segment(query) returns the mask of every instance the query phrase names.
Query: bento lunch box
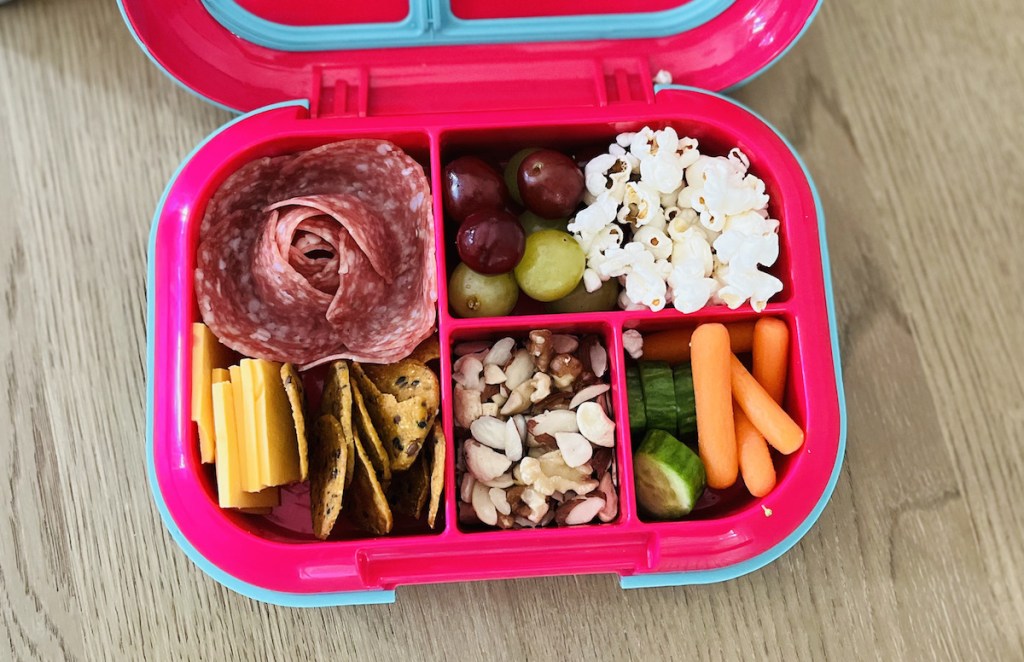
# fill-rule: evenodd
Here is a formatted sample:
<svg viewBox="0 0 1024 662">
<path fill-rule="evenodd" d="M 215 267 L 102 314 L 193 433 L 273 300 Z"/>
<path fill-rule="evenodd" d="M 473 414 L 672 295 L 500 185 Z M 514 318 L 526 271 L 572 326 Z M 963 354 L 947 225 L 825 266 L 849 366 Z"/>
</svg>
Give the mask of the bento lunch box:
<svg viewBox="0 0 1024 662">
<path fill-rule="evenodd" d="M 157 207 L 149 246 L 147 332 L 147 463 L 154 500 L 171 535 L 197 565 L 224 585 L 255 599 L 294 607 L 393 602 L 398 585 L 592 573 L 615 573 L 625 588 L 707 583 L 735 578 L 768 564 L 794 545 L 817 520 L 837 482 L 845 446 L 845 411 L 822 208 L 809 173 L 785 138 L 753 112 L 714 91 L 744 83 L 778 60 L 802 34 L 820 7 L 817 0 L 641 0 L 628 15 L 610 0 L 498 3 L 467 0 L 278 3 L 268 0 L 120 0 L 125 20 L 148 55 L 170 76 L 211 103 L 244 112 L 203 141 L 179 166 Z M 230 174 L 254 158 L 287 154 L 347 138 L 389 139 L 422 164 L 431 182 L 434 206 L 442 396 L 441 417 L 448 442 L 441 523 L 436 530 L 406 526 L 383 538 L 348 530 L 335 540 L 319 541 L 310 532 L 308 498 L 301 486 L 284 491 L 282 503 L 270 516 L 248 515 L 218 507 L 213 470 L 201 464 L 190 409 L 192 323 L 199 320 L 192 282 L 199 225 L 211 195 Z M 440 191 L 443 164 L 462 154 L 499 154 L 538 144 L 567 149 L 610 143 L 618 133 L 645 127 L 673 127 L 715 155 L 740 146 L 771 197 L 770 214 L 781 221 L 779 261 L 769 270 L 785 284 L 763 313 L 712 305 L 692 314 L 664 311 L 513 315 L 499 318 L 459 319 L 448 310 L 446 283 L 455 264 L 452 233 L 443 221 Z M 608 349 L 618 475 L 619 515 L 613 522 L 561 528 L 479 531 L 458 524 L 452 401 L 452 345 L 467 340 L 521 338 L 537 328 L 599 335 Z M 807 434 L 803 448 L 777 462 L 778 486 L 764 499 L 728 493 L 682 522 L 648 522 L 637 509 L 633 477 L 625 384 L 624 329 L 650 331 L 709 322 L 752 320 L 764 314 L 784 319 L 792 334 L 786 408 Z M 654 85 L 657 72 L 669 72 L 677 85 Z"/>
</svg>

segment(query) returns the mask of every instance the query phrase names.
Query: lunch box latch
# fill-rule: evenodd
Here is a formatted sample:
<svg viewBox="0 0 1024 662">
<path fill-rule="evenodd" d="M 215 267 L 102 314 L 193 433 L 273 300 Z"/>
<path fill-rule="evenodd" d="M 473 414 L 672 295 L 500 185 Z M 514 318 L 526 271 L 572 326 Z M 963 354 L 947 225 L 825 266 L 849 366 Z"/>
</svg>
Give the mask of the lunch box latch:
<svg viewBox="0 0 1024 662">
<path fill-rule="evenodd" d="M 614 104 L 654 104 L 654 84 L 647 58 L 626 56 L 611 58 L 592 58 L 552 59 L 546 62 L 465 62 L 446 67 L 442 73 L 428 68 L 390 65 L 374 66 L 314 66 L 310 94 L 311 117 L 355 117 L 411 115 L 466 112 L 539 110 L 552 108 L 608 106 Z M 538 78 L 547 84 L 538 85 Z"/>
</svg>

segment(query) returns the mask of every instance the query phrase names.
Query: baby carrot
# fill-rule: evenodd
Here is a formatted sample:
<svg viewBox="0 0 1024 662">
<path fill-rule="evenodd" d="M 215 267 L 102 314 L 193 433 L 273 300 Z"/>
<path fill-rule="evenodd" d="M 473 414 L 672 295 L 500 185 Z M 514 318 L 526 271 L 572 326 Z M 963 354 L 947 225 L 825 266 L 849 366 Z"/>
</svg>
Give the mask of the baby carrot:
<svg viewBox="0 0 1024 662">
<path fill-rule="evenodd" d="M 737 403 L 760 433 L 764 435 L 767 442 L 780 452 L 787 455 L 796 451 L 803 443 L 804 433 L 796 423 L 754 378 L 734 354 L 731 358 L 731 371 L 732 393 Z"/>
<path fill-rule="evenodd" d="M 738 451 L 738 460 L 740 472 L 744 483 L 751 495 L 757 497 L 762 497 L 771 492 L 776 483 L 776 475 L 770 451 L 764 437 L 753 425 L 739 407 L 735 407 L 734 412 Z"/>
<path fill-rule="evenodd" d="M 694 328 L 676 328 L 644 335 L 643 346 L 643 358 L 647 360 L 656 360 L 665 361 L 674 364 L 689 360 L 691 355 L 691 340 Z M 731 349 L 733 353 L 744 353 L 752 350 L 755 322 L 738 322 L 725 325 L 729 333 Z"/>
<path fill-rule="evenodd" d="M 697 327 L 692 336 L 691 362 L 698 432 L 698 448 L 700 459 L 704 465 L 709 487 L 720 489 L 728 488 L 736 482 L 738 471 L 737 445 L 734 424 L 729 361 L 731 357 L 729 334 L 723 324 L 705 324 Z"/>
<path fill-rule="evenodd" d="M 776 403 L 781 404 L 784 396 L 787 371 L 789 340 L 789 332 L 786 323 L 776 318 L 762 318 L 755 323 L 753 334 L 753 376 L 765 389 Z"/>
</svg>

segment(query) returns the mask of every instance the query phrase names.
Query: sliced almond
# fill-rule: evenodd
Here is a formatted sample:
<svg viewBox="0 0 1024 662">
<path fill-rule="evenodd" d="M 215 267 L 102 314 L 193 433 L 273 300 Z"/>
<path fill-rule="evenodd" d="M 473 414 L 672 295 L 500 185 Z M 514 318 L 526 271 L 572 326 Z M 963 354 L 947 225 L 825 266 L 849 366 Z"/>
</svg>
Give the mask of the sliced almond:
<svg viewBox="0 0 1024 662">
<path fill-rule="evenodd" d="M 499 453 L 470 438 L 464 445 L 467 468 L 478 481 L 492 480 L 504 474 L 510 467 L 512 463 L 503 453 Z"/>
<path fill-rule="evenodd" d="M 468 429 L 473 421 L 477 418 L 482 415 L 482 410 L 481 393 L 477 390 L 470 390 L 458 384 L 454 390 L 454 415 L 456 425 L 461 428 Z"/>
<path fill-rule="evenodd" d="M 505 386 L 509 389 L 514 389 L 531 378 L 534 372 L 534 366 L 533 361 L 528 351 L 524 349 L 521 349 L 516 352 L 511 360 L 504 368 L 504 372 L 506 376 Z"/>
<path fill-rule="evenodd" d="M 514 420 L 511 418 L 504 423 L 504 452 L 507 457 L 514 462 L 520 460 L 523 455 L 523 441 L 518 428 Z"/>
<path fill-rule="evenodd" d="M 483 364 L 479 359 L 471 355 L 467 355 L 459 358 L 453 365 L 453 380 L 458 384 L 468 389 L 473 390 L 482 391 L 484 387 L 483 378 Z"/>
<path fill-rule="evenodd" d="M 488 352 L 492 345 L 487 341 L 471 341 L 462 343 L 456 344 L 453 349 L 454 354 L 459 357 L 484 352 Z"/>
<path fill-rule="evenodd" d="M 565 503 L 556 510 L 555 519 L 559 524 L 569 526 L 585 524 L 591 522 L 598 514 L 605 504 L 604 499 L 599 496 L 590 496 L 588 497 L 578 497 Z"/>
<path fill-rule="evenodd" d="M 569 404 L 569 409 L 574 409 L 583 403 L 593 399 L 610 390 L 610 384 L 595 384 L 581 389 L 572 399 Z"/>
<path fill-rule="evenodd" d="M 612 481 L 612 477 L 610 473 L 605 473 L 598 486 L 598 490 L 604 498 L 604 505 L 598 513 L 598 517 L 600 521 L 605 523 L 613 521 L 617 515 L 618 498 Z"/>
<path fill-rule="evenodd" d="M 484 366 L 492 365 L 503 366 L 510 360 L 515 344 L 515 339 L 507 337 L 494 343 L 483 360 Z"/>
<path fill-rule="evenodd" d="M 475 479 L 471 473 L 467 472 L 462 476 L 462 481 L 460 487 L 460 501 L 467 503 L 471 503 L 473 487 L 475 483 Z"/>
<path fill-rule="evenodd" d="M 546 434 L 554 434 L 558 432 L 579 432 L 576 412 L 568 410 L 554 410 L 533 417 L 527 421 L 527 427 L 530 433 L 535 436 Z"/>
<path fill-rule="evenodd" d="M 607 415 L 599 404 L 592 402 L 585 402 L 577 408 L 577 423 L 580 433 L 594 445 L 613 448 L 615 439 L 615 424 Z"/>
<path fill-rule="evenodd" d="M 470 427 L 470 432 L 473 438 L 485 445 L 496 450 L 503 452 L 506 446 L 505 422 L 496 417 L 484 415 L 473 421 Z"/>
<path fill-rule="evenodd" d="M 503 383 L 506 381 L 505 373 L 499 365 L 491 363 L 485 365 L 483 375 L 485 384 L 490 385 L 495 385 Z"/>
<path fill-rule="evenodd" d="M 505 489 L 511 487 L 515 484 L 511 472 L 507 472 L 492 480 L 483 481 L 479 481 L 490 488 L 498 488 Z"/>
<path fill-rule="evenodd" d="M 490 498 L 490 490 L 482 484 L 478 483 L 473 487 L 472 502 L 473 510 L 480 521 L 485 524 L 493 526 L 497 523 L 497 511 L 493 503 Z"/>
<path fill-rule="evenodd" d="M 555 434 L 556 442 L 558 447 L 567 466 L 575 468 L 580 466 L 589 461 L 593 453 L 593 447 L 586 437 L 579 433 L 569 432 L 560 432 Z"/>
<path fill-rule="evenodd" d="M 575 336 L 563 334 L 554 334 L 551 338 L 551 342 L 554 352 L 560 354 L 570 354 L 576 351 L 579 345 L 578 339 Z"/>
<path fill-rule="evenodd" d="M 498 513 L 505 515 L 511 515 L 511 507 L 507 499 L 505 490 L 494 487 L 489 489 L 488 496 Z"/>
</svg>

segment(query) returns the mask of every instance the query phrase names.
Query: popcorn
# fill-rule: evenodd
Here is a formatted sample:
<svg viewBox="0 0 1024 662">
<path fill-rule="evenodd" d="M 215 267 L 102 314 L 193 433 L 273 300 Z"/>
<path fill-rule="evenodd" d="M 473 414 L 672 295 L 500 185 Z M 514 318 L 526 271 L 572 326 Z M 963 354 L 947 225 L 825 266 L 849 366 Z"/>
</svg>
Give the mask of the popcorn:
<svg viewBox="0 0 1024 662">
<path fill-rule="evenodd" d="M 584 270 L 583 279 L 584 286 L 587 292 L 591 293 L 596 291 L 601 288 L 603 282 L 604 282 L 598 272 L 589 267 Z"/>
<path fill-rule="evenodd" d="M 645 226 L 636 231 L 633 237 L 633 241 L 643 244 L 652 255 L 657 259 L 667 259 L 672 253 L 672 243 L 668 236 L 661 230 L 657 228 L 649 226 Z"/>
<path fill-rule="evenodd" d="M 712 303 L 737 307 L 748 301 L 759 312 L 782 287 L 780 280 L 758 269 L 775 264 L 779 255 L 778 221 L 771 218 L 767 210 L 769 198 L 762 180 L 748 173 L 750 159 L 736 147 L 723 157 L 702 156 L 696 139 L 681 136 L 671 127 L 657 131 L 645 126 L 641 131 L 620 133 L 606 153 L 591 160 L 585 168 L 587 206 L 568 225 L 588 258 L 582 281 L 587 291 L 594 292 L 607 280 L 617 277 L 623 286 L 618 302 L 623 310 L 660 310 L 669 305 L 686 314 Z"/>
<path fill-rule="evenodd" d="M 705 278 L 696 271 L 685 265 L 675 266 L 667 281 L 671 291 L 673 306 L 679 311 L 685 313 L 695 312 L 705 306 L 719 287 L 718 281 L 712 278 Z"/>
<path fill-rule="evenodd" d="M 602 254 L 591 259 L 590 264 L 600 275 L 604 279 L 626 275 L 630 270 L 647 266 L 653 267 L 654 258 L 641 243 L 629 242 L 624 247 L 610 249 Z"/>
<path fill-rule="evenodd" d="M 636 227 L 641 227 L 655 220 L 663 218 L 663 214 L 659 197 L 656 192 L 634 182 L 628 182 L 621 207 L 618 211 L 617 217 L 620 222 L 628 223 Z"/>
<path fill-rule="evenodd" d="M 752 308 L 757 312 L 763 311 L 769 299 L 782 290 L 782 283 L 775 277 L 755 269 L 734 269 L 729 265 L 722 264 L 716 271 L 717 280 L 723 285 L 716 295 L 732 309 L 736 309 L 749 299 Z"/>
<path fill-rule="evenodd" d="M 714 258 L 711 245 L 698 228 L 690 228 L 681 234 L 679 239 L 673 242 L 672 246 L 671 263 L 676 266 L 686 266 L 701 277 L 710 277 L 714 269 Z"/>
<path fill-rule="evenodd" d="M 632 170 L 632 166 L 624 156 L 617 156 L 610 154 L 603 154 L 592 159 L 585 167 L 585 180 L 587 199 L 584 200 L 590 205 L 599 196 L 607 191 L 615 201 L 621 202 L 625 191 L 625 184 L 629 181 Z"/>
<path fill-rule="evenodd" d="M 680 208 L 676 207 L 671 210 L 664 210 L 667 218 L 672 210 L 674 210 L 667 226 L 667 235 L 674 241 L 678 240 L 684 232 L 698 222 L 699 218 L 698 214 L 691 208 Z"/>
<path fill-rule="evenodd" d="M 683 180 L 684 169 L 675 152 L 659 151 L 657 155 L 645 159 L 641 159 L 640 168 L 642 182 L 648 185 L 661 194 L 670 194 L 677 191 Z"/>
<path fill-rule="evenodd" d="M 714 242 L 713 246 L 719 261 L 739 269 L 750 270 L 756 269 L 758 265 L 770 266 L 777 260 L 779 253 L 778 235 L 774 233 L 761 234 L 751 233 L 745 233 L 731 229 L 726 229 Z"/>
<path fill-rule="evenodd" d="M 586 237 L 588 241 L 607 225 L 614 222 L 619 204 L 608 192 L 602 194 L 589 206 L 577 214 L 567 227 L 570 232 L 577 233 Z"/>
<path fill-rule="evenodd" d="M 660 275 L 653 265 L 641 265 L 637 264 L 625 276 L 625 291 L 628 297 L 632 302 L 640 304 L 655 312 L 665 308 L 667 287 L 664 277 Z"/>
<path fill-rule="evenodd" d="M 623 229 L 616 224 L 610 223 L 593 235 L 592 239 L 588 245 L 581 244 L 581 246 L 589 257 L 621 246 L 624 236 Z"/>
<path fill-rule="evenodd" d="M 609 146 L 609 154 L 615 156 L 624 158 L 630 166 L 631 175 L 639 170 L 640 159 L 634 155 L 627 151 L 628 143 L 624 146 L 616 143 Z"/>
</svg>

